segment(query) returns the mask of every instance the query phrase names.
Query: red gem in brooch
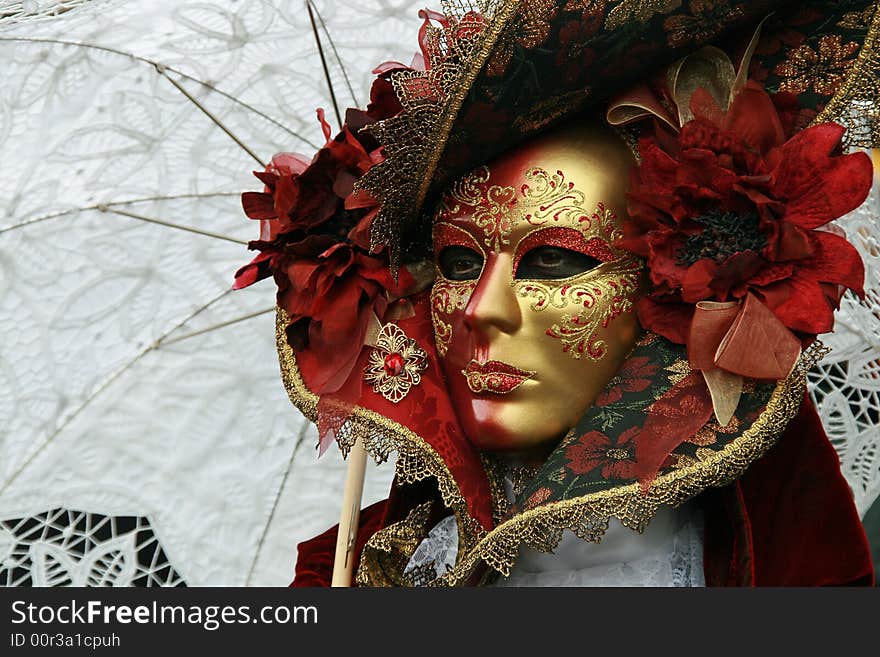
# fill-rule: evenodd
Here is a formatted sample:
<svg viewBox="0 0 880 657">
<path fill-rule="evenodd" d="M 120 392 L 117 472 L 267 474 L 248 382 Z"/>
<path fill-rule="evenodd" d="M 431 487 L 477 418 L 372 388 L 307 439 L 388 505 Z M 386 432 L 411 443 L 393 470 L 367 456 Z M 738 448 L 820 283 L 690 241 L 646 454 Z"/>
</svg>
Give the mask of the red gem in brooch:
<svg viewBox="0 0 880 657">
<path fill-rule="evenodd" d="M 405 365 L 405 361 L 401 354 L 397 353 L 392 353 L 385 356 L 384 363 L 384 371 L 389 376 L 399 376 L 404 369 Z"/>
</svg>

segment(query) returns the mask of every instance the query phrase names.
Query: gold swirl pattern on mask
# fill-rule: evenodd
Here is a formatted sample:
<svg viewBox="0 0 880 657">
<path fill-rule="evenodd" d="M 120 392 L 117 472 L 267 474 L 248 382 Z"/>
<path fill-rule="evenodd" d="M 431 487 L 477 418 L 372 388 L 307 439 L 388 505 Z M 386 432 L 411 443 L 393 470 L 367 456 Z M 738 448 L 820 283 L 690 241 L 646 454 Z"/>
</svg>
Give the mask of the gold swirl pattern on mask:
<svg viewBox="0 0 880 657">
<path fill-rule="evenodd" d="M 455 181 L 443 196 L 441 207 L 441 212 L 457 214 L 463 211 L 461 206 L 478 207 L 485 193 L 485 185 L 492 174 L 487 166 L 481 166 L 465 176 Z"/>
<path fill-rule="evenodd" d="M 530 310 L 540 312 L 549 308 L 564 309 L 570 306 L 579 306 L 584 309 L 577 313 L 563 315 L 561 322 L 556 322 L 546 330 L 546 334 L 561 341 L 563 345 L 563 351 L 576 359 L 584 357 L 596 362 L 607 354 L 607 344 L 598 337 L 598 330 L 607 327 L 612 320 L 633 308 L 633 302 L 639 288 L 641 264 L 636 258 L 625 258 L 569 278 L 553 281 L 524 280 L 515 283 L 516 293 L 522 298 L 530 298 Z"/>
<path fill-rule="evenodd" d="M 454 215 L 463 213 L 470 209 L 470 215 L 475 224 L 482 229 L 485 235 L 484 242 L 487 248 L 497 251 L 504 245 L 509 244 L 509 239 L 516 216 L 511 210 L 517 204 L 516 191 L 512 186 L 488 185 L 491 173 L 488 167 L 481 166 L 454 183 L 444 196 L 438 216 L 449 214 Z"/>
<path fill-rule="evenodd" d="M 464 281 L 451 281 L 442 276 L 441 272 L 437 269 L 434 284 L 431 291 L 431 317 L 434 330 L 435 342 L 438 354 L 441 358 L 445 357 L 452 338 L 452 327 L 449 321 L 452 313 L 457 310 L 464 310 L 476 286 L 476 281 L 472 280 Z"/>
<path fill-rule="evenodd" d="M 510 233 L 521 220 L 538 227 L 550 223 L 576 228 L 588 237 L 600 237 L 610 243 L 622 236 L 614 212 L 603 203 L 599 203 L 593 212 L 587 210 L 586 196 L 560 169 L 552 173 L 540 167 L 532 167 L 526 171 L 518 195 L 515 187 L 503 185 L 490 185 L 491 171 L 487 166 L 481 166 L 452 184 L 445 193 L 434 221 L 442 221 L 452 217 L 469 215 L 473 221 L 485 234 L 484 242 L 487 248 L 497 252 L 510 243 Z"/>
<path fill-rule="evenodd" d="M 522 218 L 531 225 L 541 226 L 552 220 L 555 223 L 565 223 L 578 227 L 583 233 L 591 232 L 594 217 L 604 229 L 601 217 L 588 214 L 585 209 L 586 203 L 585 193 L 575 188 L 574 182 L 568 181 L 561 169 L 552 174 L 544 169 L 538 167 L 534 167 L 525 172 L 525 183 L 520 187 L 524 203 L 521 209 Z"/>
</svg>

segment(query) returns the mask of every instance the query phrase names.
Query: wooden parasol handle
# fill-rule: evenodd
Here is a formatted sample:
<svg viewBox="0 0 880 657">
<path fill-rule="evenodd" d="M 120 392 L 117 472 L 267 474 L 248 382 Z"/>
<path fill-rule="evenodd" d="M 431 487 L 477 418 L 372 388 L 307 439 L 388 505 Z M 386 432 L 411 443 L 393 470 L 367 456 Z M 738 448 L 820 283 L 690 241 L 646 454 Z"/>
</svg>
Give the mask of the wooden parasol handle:
<svg viewBox="0 0 880 657">
<path fill-rule="evenodd" d="M 367 456 L 362 440 L 358 439 L 352 447 L 348 459 L 348 466 L 343 494 L 331 585 L 333 587 L 350 587 L 354 565 L 354 555 L 358 531 L 360 510 L 364 481 Z"/>
</svg>

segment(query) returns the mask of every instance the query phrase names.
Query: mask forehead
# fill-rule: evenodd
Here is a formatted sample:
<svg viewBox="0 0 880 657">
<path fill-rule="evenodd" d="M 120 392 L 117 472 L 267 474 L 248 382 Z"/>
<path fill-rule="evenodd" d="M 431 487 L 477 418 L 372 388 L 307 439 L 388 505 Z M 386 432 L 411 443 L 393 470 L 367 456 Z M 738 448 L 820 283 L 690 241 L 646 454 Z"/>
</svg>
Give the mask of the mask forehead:
<svg viewBox="0 0 880 657">
<path fill-rule="evenodd" d="M 619 219 L 625 211 L 625 195 L 628 169 L 632 162 L 616 135 L 594 130 L 570 130 L 537 140 L 486 166 L 482 166 L 454 182 L 444 193 L 435 216 L 435 225 L 439 222 L 455 225 L 470 232 L 486 250 L 496 252 L 513 251 L 522 239 L 537 230 L 552 227 L 576 230 L 586 241 L 597 239 L 609 244 L 619 236 Z M 447 246 L 442 239 L 434 246 Z"/>
</svg>

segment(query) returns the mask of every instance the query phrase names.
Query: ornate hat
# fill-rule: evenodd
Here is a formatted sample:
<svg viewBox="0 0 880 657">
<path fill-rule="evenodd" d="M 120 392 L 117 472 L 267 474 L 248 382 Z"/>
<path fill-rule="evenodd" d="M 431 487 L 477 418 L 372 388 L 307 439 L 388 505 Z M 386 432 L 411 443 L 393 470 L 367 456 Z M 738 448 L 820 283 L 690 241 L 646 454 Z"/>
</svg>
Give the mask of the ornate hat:
<svg viewBox="0 0 880 657">
<path fill-rule="evenodd" d="M 873 2 L 737 2 L 726 0 L 544 0 L 534 1 L 445 2 L 442 13 L 423 11 L 418 54 L 411 65 L 381 64 L 367 110 L 348 110 L 342 131 L 335 136 L 319 110 L 327 144 L 311 158 L 281 153 L 257 176 L 266 188 L 242 195 L 245 213 L 260 222 L 259 255 L 236 274 L 237 288 L 272 275 L 278 286 L 277 340 L 284 381 L 293 404 L 318 423 L 322 449 L 334 438 L 346 452 L 358 438 L 379 461 L 397 452 L 397 481 L 407 499 L 365 548 L 358 581 L 369 584 L 406 582 L 402 567 L 437 515 L 452 511 L 457 521 L 460 549 L 453 569 L 435 578 L 438 583 L 469 583 L 485 564 L 502 573 L 509 571 L 521 543 L 552 550 L 564 528 L 598 541 L 612 516 L 640 531 L 662 504 L 678 505 L 704 490 L 731 482 L 772 446 L 797 412 L 804 395 L 805 373 L 823 352 L 814 336 L 832 329 L 834 309 L 844 288 L 861 292 L 864 269 L 855 249 L 828 224 L 863 203 L 872 183 L 870 158 L 844 150 L 877 143 L 877 5 Z M 439 197 L 453 180 L 555 125 L 587 115 L 602 117 L 625 137 L 640 159 L 630 182 L 628 215 L 616 245 L 644 262 L 647 287 L 636 308 L 645 333 L 602 395 L 523 487 L 514 505 L 507 504 L 493 460 L 466 440 L 446 390 L 432 324 L 431 219 Z M 433 477 L 436 488 L 417 485 Z"/>
</svg>

